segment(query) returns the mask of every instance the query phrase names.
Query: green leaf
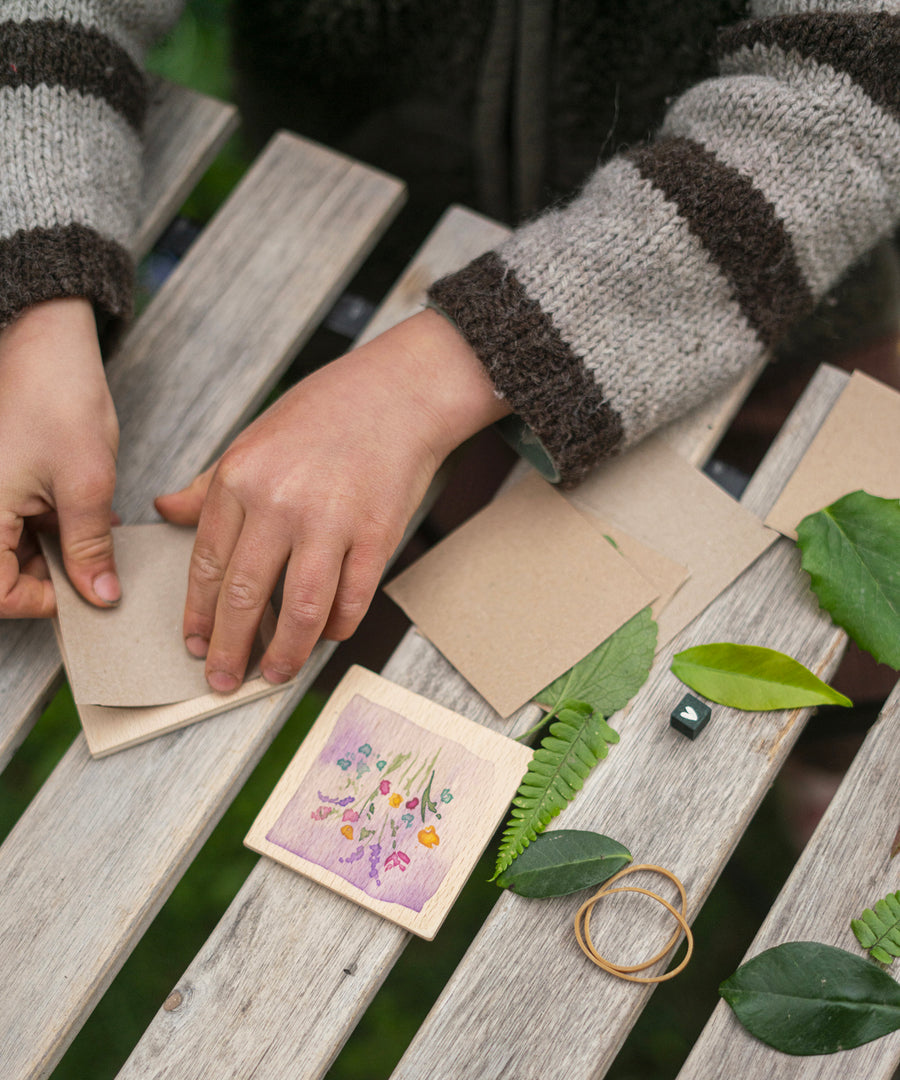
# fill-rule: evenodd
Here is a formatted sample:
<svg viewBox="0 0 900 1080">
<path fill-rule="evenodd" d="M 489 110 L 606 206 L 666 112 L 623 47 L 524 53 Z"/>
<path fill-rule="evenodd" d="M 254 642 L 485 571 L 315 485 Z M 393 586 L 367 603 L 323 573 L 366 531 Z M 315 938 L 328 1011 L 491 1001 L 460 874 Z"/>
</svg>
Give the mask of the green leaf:
<svg viewBox="0 0 900 1080">
<path fill-rule="evenodd" d="M 893 958 L 900 957 L 900 890 L 885 897 L 877 902 L 874 907 L 865 909 L 859 919 L 851 919 L 851 928 L 863 948 L 867 949 L 874 959 L 887 964 L 892 963 Z"/>
<path fill-rule="evenodd" d="M 633 617 L 583 659 L 538 694 L 535 700 L 555 714 L 567 700 L 583 702 L 606 718 L 622 708 L 641 687 L 649 674 L 656 646 L 657 628 L 648 607 Z"/>
<path fill-rule="evenodd" d="M 525 849 L 574 796 L 595 764 L 608 754 L 608 745 L 619 741 L 619 736 L 599 714 L 593 712 L 588 704 L 573 702 L 562 710 L 533 756 L 514 800 L 511 816 L 503 835 L 494 874 L 491 880 L 495 880 Z"/>
<path fill-rule="evenodd" d="M 835 623 L 844 628 L 857 644 L 871 653 L 877 661 L 900 670 L 900 500 L 874 497 L 862 490 L 845 496 L 826 508 L 805 518 L 798 527 L 798 541 L 802 554 L 802 567 L 810 575 L 812 588 L 822 608 L 830 613 Z"/>
<path fill-rule="evenodd" d="M 564 895 L 602 883 L 632 861 L 631 853 L 616 841 L 595 832 L 580 830 L 555 830 L 540 834 L 514 862 L 496 878 L 497 884 L 522 896 L 538 898 Z"/>
<path fill-rule="evenodd" d="M 715 643 L 691 648 L 675 655 L 670 669 L 680 680 L 706 698 L 720 704 L 740 709 L 756 711 L 827 704 L 850 706 L 853 702 L 820 680 L 799 662 L 780 652 L 762 647 L 729 643 Z"/>
<path fill-rule="evenodd" d="M 751 959 L 720 985 L 719 991 L 746 1029 L 768 1045 L 791 1055 L 827 1054 L 861 1045 L 900 1028 L 900 986 L 882 969 L 846 951 L 815 942 L 789 942 L 766 951 Z"/>
</svg>

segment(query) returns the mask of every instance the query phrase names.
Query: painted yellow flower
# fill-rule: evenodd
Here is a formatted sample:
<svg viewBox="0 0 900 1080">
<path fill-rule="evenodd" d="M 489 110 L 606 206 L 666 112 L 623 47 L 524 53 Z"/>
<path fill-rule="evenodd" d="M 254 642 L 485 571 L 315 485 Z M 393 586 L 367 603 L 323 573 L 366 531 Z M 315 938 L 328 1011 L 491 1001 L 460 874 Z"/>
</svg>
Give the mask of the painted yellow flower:
<svg viewBox="0 0 900 1080">
<path fill-rule="evenodd" d="M 418 833 L 418 842 L 429 848 L 439 845 L 440 841 L 438 834 L 436 832 L 434 825 L 430 825 Z"/>
</svg>

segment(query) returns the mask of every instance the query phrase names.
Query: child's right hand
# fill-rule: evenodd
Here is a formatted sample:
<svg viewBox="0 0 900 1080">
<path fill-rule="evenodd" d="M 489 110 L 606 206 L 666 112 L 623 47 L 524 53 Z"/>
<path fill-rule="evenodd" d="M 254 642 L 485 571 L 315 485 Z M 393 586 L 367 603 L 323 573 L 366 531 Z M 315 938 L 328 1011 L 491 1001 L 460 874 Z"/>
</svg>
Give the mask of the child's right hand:
<svg viewBox="0 0 900 1080">
<path fill-rule="evenodd" d="M 72 583 L 85 598 L 100 607 L 114 605 L 120 597 L 110 526 L 119 433 L 117 419 L 103 369 L 92 305 L 84 298 L 63 298 L 34 305 L 0 332 L 0 617 L 47 617 L 55 612 L 55 598 L 33 535 L 33 527 L 45 523 L 54 511 L 59 525 L 64 562 Z"/>
</svg>

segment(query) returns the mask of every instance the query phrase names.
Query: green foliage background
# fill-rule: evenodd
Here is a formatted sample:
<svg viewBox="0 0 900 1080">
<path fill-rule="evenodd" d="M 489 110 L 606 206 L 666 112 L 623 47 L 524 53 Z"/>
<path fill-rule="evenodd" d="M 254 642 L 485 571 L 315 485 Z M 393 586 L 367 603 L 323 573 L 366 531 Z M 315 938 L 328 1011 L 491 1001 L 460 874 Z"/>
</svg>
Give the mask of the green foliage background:
<svg viewBox="0 0 900 1080">
<path fill-rule="evenodd" d="M 242 847 L 243 836 L 316 715 L 323 697 L 312 692 L 293 714 L 142 939 L 52 1075 L 52 1080 L 111 1080 L 240 887 L 258 857 Z M 793 863 L 773 802 L 766 802 L 694 926 L 698 950 L 684 975 L 658 989 L 609 1075 L 614 1080 L 660 1080 L 674 1076 L 717 1000 L 716 986 L 735 968 Z M 495 840 L 434 943 L 413 939 L 330 1072 L 328 1080 L 377 1080 L 388 1075 L 499 894 L 496 886 L 489 884 Z M 163 76 L 225 99 L 231 98 L 226 0 L 190 0 L 184 15 L 170 38 L 155 51 L 150 66 Z M 5 836 L 76 735 L 79 727 L 69 692 L 61 690 L 0 779 L 0 839 Z M 183 212 L 201 221 L 208 219 L 246 169 L 247 160 L 239 136 L 234 138 L 192 195 Z"/>
</svg>

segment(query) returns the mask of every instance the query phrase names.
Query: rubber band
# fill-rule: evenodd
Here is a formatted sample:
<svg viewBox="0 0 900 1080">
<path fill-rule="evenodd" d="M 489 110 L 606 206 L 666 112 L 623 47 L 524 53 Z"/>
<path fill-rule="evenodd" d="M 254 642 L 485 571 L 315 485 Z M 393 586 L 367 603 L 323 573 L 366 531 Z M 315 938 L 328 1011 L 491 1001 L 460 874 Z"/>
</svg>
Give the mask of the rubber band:
<svg viewBox="0 0 900 1080">
<path fill-rule="evenodd" d="M 609 879 L 597 893 L 582 904 L 575 916 L 575 933 L 580 949 L 601 969 L 624 980 L 642 983 L 657 983 L 669 980 L 684 970 L 692 955 L 693 949 L 693 936 L 686 919 L 686 894 L 683 884 L 672 872 L 653 864 L 642 864 L 625 868 Z M 646 895 L 657 901 L 673 915 L 678 923 L 678 928 L 663 949 L 643 963 L 632 965 L 618 965 L 599 954 L 593 944 L 590 933 L 590 920 L 595 906 L 605 897 L 624 892 L 631 892 Z M 676 885 L 680 896 L 681 908 L 680 912 L 667 900 L 651 890 L 635 886 L 611 887 L 622 877 L 639 871 L 656 872 L 666 877 Z M 687 952 L 680 964 L 669 972 L 656 976 L 639 976 L 632 973 L 645 970 L 664 958 L 676 944 L 683 931 L 687 942 Z"/>
</svg>

